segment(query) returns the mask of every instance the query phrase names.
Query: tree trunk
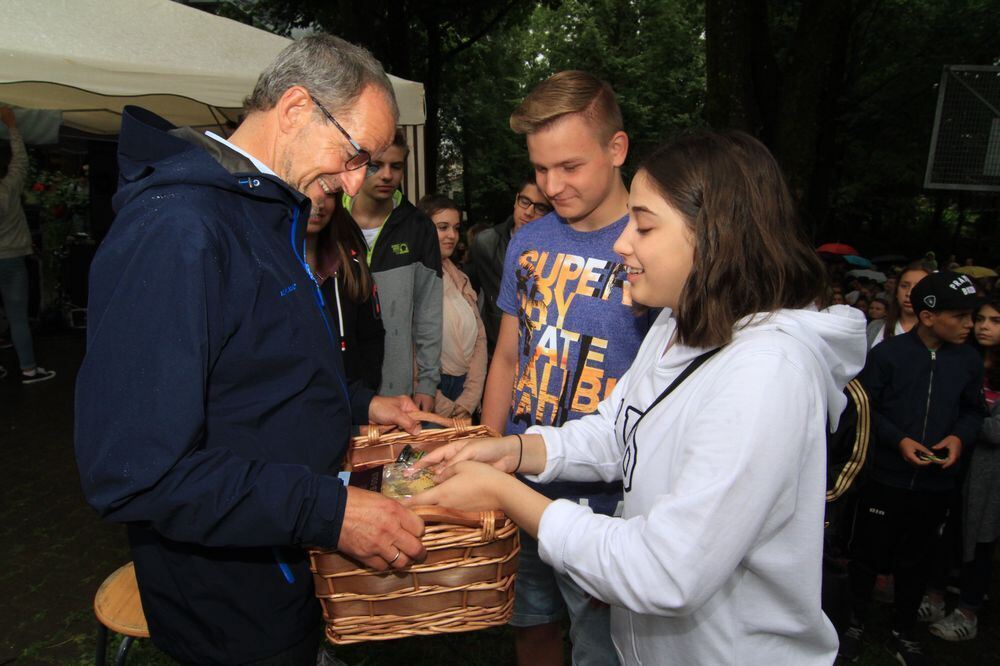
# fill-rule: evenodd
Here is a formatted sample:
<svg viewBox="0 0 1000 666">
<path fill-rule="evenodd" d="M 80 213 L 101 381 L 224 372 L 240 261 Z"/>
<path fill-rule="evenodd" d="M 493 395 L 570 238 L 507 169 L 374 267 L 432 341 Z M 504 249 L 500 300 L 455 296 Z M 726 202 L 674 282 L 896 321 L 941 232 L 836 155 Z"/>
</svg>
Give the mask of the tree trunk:
<svg viewBox="0 0 1000 666">
<path fill-rule="evenodd" d="M 819 163 L 819 155 L 831 155 L 836 144 L 837 103 L 844 88 L 844 72 L 851 29 L 860 5 L 870 0 L 815 0 L 803 2 L 793 43 L 784 59 L 784 71 L 779 72 L 770 36 L 766 0 L 731 2 L 727 0 L 706 0 L 706 120 L 714 127 L 743 129 L 759 137 L 771 148 L 786 174 L 793 194 L 814 236 L 825 220 L 834 163 Z"/>
<path fill-rule="evenodd" d="M 758 81 L 754 74 L 755 53 L 761 50 L 754 45 L 768 44 L 765 0 L 749 0 L 745 2 L 731 2 L 727 0 L 705 0 L 706 38 L 706 74 L 707 88 L 705 115 L 709 125 L 718 129 L 732 128 L 744 130 L 759 136 L 762 131 L 766 114 L 759 108 Z"/>
<path fill-rule="evenodd" d="M 837 143 L 836 126 L 838 100 L 842 97 L 849 36 L 854 15 L 854 2 L 847 0 L 818 0 L 803 3 L 795 38 L 780 97 L 779 121 L 775 129 L 773 148 L 799 204 L 801 214 L 808 227 L 814 231 L 825 221 L 828 206 L 833 157 Z M 820 156 L 826 156 L 826 162 L 820 162 Z"/>
</svg>

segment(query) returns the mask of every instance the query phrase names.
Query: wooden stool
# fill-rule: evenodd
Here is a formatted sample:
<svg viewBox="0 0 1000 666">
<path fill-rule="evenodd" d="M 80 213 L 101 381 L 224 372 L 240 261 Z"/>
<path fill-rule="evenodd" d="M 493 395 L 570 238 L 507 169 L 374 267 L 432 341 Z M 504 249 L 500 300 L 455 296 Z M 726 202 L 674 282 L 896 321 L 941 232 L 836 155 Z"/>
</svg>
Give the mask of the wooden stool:
<svg viewBox="0 0 1000 666">
<path fill-rule="evenodd" d="M 120 666 L 124 664 L 129 649 L 135 638 L 149 638 L 149 633 L 139 595 L 133 563 L 129 562 L 116 570 L 104 581 L 95 595 L 94 612 L 100 624 L 98 628 L 96 662 L 97 666 L 105 666 L 108 629 L 124 636 L 116 656 L 115 665 Z"/>
</svg>

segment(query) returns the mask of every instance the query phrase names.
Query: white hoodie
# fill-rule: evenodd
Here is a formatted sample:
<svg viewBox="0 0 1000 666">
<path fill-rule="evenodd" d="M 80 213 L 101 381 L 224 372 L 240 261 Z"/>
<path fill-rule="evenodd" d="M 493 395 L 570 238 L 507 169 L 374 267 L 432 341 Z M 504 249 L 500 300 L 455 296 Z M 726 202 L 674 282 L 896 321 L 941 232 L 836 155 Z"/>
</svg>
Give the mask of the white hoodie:
<svg viewBox="0 0 1000 666">
<path fill-rule="evenodd" d="M 867 349 L 863 314 L 847 305 L 824 310 L 787 310 L 753 317 L 750 324 L 737 330 L 731 343 L 700 367 L 636 425 L 644 410 L 702 350 L 675 344 L 663 354 L 676 326 L 669 310 L 662 313 L 649 332 L 633 364 L 596 413 L 558 427 L 534 427 L 527 430 L 544 436 L 549 460 L 537 480 L 623 480 L 626 487 L 623 518 L 605 517 L 566 500 L 558 500 L 544 511 L 539 530 L 541 558 L 612 607 L 612 636 L 623 664 L 732 665 L 833 664 L 838 644 L 836 632 L 821 610 L 821 563 L 824 513 L 827 418 L 835 425 L 846 403 L 842 388 L 861 370 Z M 623 479 L 623 459 L 630 463 Z"/>
</svg>

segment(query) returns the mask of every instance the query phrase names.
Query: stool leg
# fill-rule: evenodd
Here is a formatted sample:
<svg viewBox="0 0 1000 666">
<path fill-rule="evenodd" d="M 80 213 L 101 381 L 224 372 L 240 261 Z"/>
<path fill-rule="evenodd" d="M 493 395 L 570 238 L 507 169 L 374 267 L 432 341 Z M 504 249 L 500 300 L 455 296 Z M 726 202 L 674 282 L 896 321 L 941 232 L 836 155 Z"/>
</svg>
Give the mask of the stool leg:
<svg viewBox="0 0 1000 666">
<path fill-rule="evenodd" d="M 105 666 L 106 660 L 106 652 L 108 631 L 106 626 L 99 623 L 97 634 L 97 641 L 95 659 L 96 666 Z"/>
<path fill-rule="evenodd" d="M 115 666 L 124 666 L 129 648 L 135 639 L 130 636 L 124 636 L 117 652 L 115 663 Z"/>
</svg>

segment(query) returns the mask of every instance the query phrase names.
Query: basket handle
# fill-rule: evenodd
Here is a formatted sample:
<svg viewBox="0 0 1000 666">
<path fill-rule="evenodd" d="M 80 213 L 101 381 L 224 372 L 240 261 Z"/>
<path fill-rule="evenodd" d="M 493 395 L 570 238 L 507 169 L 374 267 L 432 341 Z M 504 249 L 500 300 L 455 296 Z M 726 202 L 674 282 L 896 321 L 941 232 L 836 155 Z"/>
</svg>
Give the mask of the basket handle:
<svg viewBox="0 0 1000 666">
<path fill-rule="evenodd" d="M 469 419 L 450 418 L 444 417 L 432 412 L 422 411 L 419 410 L 406 413 L 410 416 L 420 422 L 432 423 L 447 428 L 454 428 L 460 432 L 467 429 L 472 425 Z M 375 424 L 369 424 L 366 436 L 370 445 L 379 443 L 384 428 L 388 431 L 388 427 Z"/>
<path fill-rule="evenodd" d="M 432 505 L 410 507 L 410 509 L 428 523 L 442 523 L 455 524 L 473 528 L 485 528 L 492 522 L 494 529 L 501 527 L 507 517 L 500 511 L 468 512 Z"/>
</svg>

